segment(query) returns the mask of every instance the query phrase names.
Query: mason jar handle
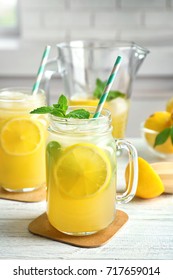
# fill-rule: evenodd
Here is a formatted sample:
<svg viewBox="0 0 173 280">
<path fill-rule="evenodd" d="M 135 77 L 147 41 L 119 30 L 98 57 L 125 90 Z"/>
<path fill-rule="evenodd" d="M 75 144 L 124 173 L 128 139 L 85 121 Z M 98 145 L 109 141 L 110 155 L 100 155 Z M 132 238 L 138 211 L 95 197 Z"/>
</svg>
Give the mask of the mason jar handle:
<svg viewBox="0 0 173 280">
<path fill-rule="evenodd" d="M 115 139 L 116 145 L 116 150 L 118 151 L 122 150 L 122 149 L 127 151 L 128 152 L 129 160 L 129 171 L 128 180 L 126 180 L 126 185 L 127 183 L 126 190 L 126 191 L 120 195 L 117 195 L 116 197 L 117 203 L 121 204 L 126 203 L 127 203 L 132 200 L 135 195 L 137 187 L 138 179 L 138 157 L 136 149 L 131 143 L 125 140 L 121 139 L 117 139 L 116 141 Z"/>
</svg>

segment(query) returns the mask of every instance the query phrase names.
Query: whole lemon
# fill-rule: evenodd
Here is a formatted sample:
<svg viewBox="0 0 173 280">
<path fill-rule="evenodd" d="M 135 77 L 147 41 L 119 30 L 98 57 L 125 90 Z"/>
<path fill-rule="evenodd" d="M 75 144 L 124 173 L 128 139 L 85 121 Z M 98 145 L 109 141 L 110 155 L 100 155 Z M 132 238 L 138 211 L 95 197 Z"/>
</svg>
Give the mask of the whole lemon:
<svg viewBox="0 0 173 280">
<path fill-rule="evenodd" d="M 144 124 L 144 127 L 159 132 L 166 128 L 171 126 L 171 113 L 166 111 L 159 111 L 154 113 L 147 118 Z"/>
<path fill-rule="evenodd" d="M 148 144 L 157 151 L 159 152 L 168 154 L 173 153 L 173 147 L 172 142 L 170 136 L 162 145 L 158 145 L 154 147 L 155 140 L 158 133 L 162 131 L 166 128 L 167 128 L 171 127 L 173 122 L 172 117 L 173 116 L 170 112 L 164 111 L 158 111 L 160 112 L 156 112 L 147 118 L 144 124 L 144 128 L 149 129 L 144 131 L 144 136 Z"/>
<path fill-rule="evenodd" d="M 166 111 L 172 113 L 173 113 L 173 97 L 170 99 L 169 99 L 166 105 Z"/>
</svg>

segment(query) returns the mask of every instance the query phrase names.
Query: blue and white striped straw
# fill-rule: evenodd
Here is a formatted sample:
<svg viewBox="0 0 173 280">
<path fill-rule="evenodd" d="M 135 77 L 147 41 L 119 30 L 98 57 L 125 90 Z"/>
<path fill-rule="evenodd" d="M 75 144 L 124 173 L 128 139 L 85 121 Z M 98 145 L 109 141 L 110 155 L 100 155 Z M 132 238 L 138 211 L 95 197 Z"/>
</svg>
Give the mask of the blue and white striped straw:
<svg viewBox="0 0 173 280">
<path fill-rule="evenodd" d="M 122 60 L 122 57 L 120 56 L 118 56 L 116 60 L 111 73 L 107 81 L 106 86 L 104 90 L 97 106 L 96 111 L 93 117 L 93 118 L 97 118 L 99 117 L 105 102 L 111 88 L 114 80 L 117 74 L 120 64 Z"/>
<path fill-rule="evenodd" d="M 33 86 L 32 91 L 33 95 L 37 94 L 40 84 L 44 71 L 45 67 L 49 54 L 51 47 L 52 46 L 46 46 L 45 50 L 44 50 L 42 58 L 37 74 L 37 76 L 35 84 Z"/>
</svg>

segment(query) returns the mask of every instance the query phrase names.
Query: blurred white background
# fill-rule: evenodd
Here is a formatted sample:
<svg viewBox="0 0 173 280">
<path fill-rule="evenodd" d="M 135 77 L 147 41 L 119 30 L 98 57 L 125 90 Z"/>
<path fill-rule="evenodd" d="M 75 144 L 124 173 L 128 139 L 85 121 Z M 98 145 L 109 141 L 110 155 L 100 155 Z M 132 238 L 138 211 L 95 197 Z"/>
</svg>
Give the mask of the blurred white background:
<svg viewBox="0 0 173 280">
<path fill-rule="evenodd" d="M 166 101 L 173 96 L 173 0 L 18 0 L 0 0 L 0 88 L 12 86 L 32 86 L 34 81 L 41 58 L 44 47 L 49 43 L 52 47 L 50 57 L 56 56 L 56 43 L 69 40 L 78 39 L 89 39 L 122 40 L 133 41 L 149 49 L 150 53 L 143 64 L 136 79 L 134 84 L 127 132 L 127 136 L 133 137 L 140 136 L 140 123 L 150 114 L 159 110 L 165 110 Z M 51 87 L 51 99 L 55 100 L 58 93 L 62 90 L 61 81 L 53 80 Z"/>
</svg>

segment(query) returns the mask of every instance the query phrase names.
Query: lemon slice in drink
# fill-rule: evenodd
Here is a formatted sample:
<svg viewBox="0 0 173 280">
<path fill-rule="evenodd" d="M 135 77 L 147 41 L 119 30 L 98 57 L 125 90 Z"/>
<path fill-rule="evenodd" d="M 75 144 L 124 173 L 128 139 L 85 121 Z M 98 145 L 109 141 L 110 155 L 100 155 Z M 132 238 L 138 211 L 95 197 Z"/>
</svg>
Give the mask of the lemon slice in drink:
<svg viewBox="0 0 173 280">
<path fill-rule="evenodd" d="M 10 120 L 6 122 L 2 129 L 1 134 L 1 145 L 5 152 L 11 155 L 25 155 L 30 154 L 36 151 L 36 150 L 39 146 L 41 142 L 42 135 L 41 134 L 41 130 L 39 126 L 36 122 L 26 118 L 16 118 Z"/>
<path fill-rule="evenodd" d="M 55 166 L 54 172 L 55 180 L 61 191 L 65 194 L 76 199 L 86 198 L 91 196 L 103 190 L 107 187 L 110 181 L 111 175 L 111 165 L 109 159 L 103 150 L 92 144 L 86 143 L 79 143 L 71 146 L 65 149 L 61 157 L 57 162 Z"/>
</svg>

